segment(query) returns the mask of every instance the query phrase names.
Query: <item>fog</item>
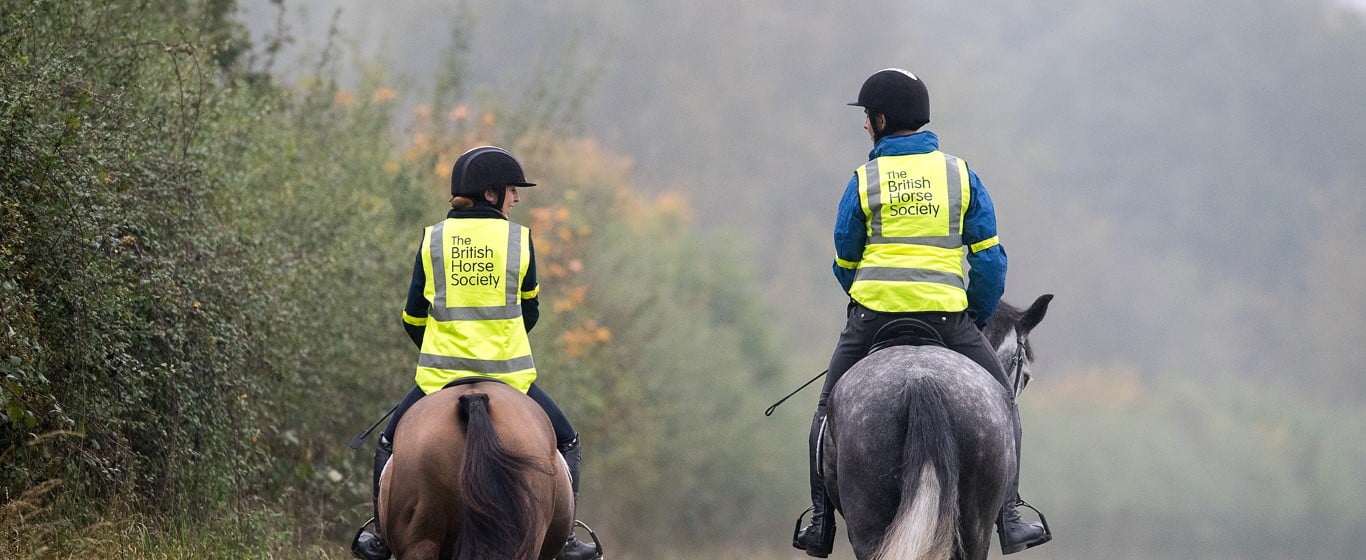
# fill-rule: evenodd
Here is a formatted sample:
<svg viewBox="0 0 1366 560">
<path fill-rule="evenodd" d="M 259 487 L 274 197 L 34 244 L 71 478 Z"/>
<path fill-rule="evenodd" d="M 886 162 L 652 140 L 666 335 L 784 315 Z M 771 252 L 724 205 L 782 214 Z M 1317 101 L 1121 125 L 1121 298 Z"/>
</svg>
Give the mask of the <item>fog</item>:
<svg viewBox="0 0 1366 560">
<path fill-rule="evenodd" d="M 1048 391 L 1047 378 L 1122 372 L 1146 380 L 1233 380 L 1314 403 L 1351 404 L 1366 398 L 1360 341 L 1366 338 L 1366 204 L 1361 200 L 1366 144 L 1366 23 L 1351 4 L 1290 0 L 1145 3 L 1124 0 L 967 3 L 778 1 L 681 3 L 614 0 L 589 3 L 502 1 L 376 3 L 328 0 L 288 7 L 285 30 L 296 40 L 276 57 L 271 69 L 284 81 L 303 79 L 317 60 L 335 13 L 345 74 L 360 79 L 357 61 L 380 65 L 410 103 L 420 102 L 450 52 L 467 52 L 466 88 L 474 95 L 517 96 L 547 79 L 583 96 L 564 116 L 576 133 L 632 158 L 640 190 L 687 192 L 700 225 L 740 238 L 769 283 L 774 327 L 790 339 L 793 381 L 820 371 L 840 328 L 845 298 L 830 273 L 833 212 L 846 182 L 871 147 L 853 102 L 863 78 L 884 67 L 905 67 L 924 78 L 931 92 L 932 122 L 945 151 L 960 156 L 981 176 L 997 207 L 1001 238 L 1011 257 L 1006 300 L 1025 305 L 1044 292 L 1058 295 L 1047 319 L 1036 332 L 1038 391 Z M 275 33 L 277 10 L 269 1 L 241 1 L 243 18 L 256 38 Z"/>
<path fill-rule="evenodd" d="M 1266 266 L 1274 253 L 1303 258 L 1318 220 L 1309 202 L 1320 193 L 1358 185 L 1356 155 L 1365 140 L 1360 115 L 1341 115 L 1363 91 L 1361 21 L 1356 12 L 1331 4 L 1205 2 L 1182 9 L 1117 2 L 982 5 L 942 8 L 918 3 L 860 2 L 836 7 L 817 2 L 665 3 L 615 1 L 578 5 L 531 2 L 404 2 L 378 9 L 365 2 L 320 1 L 286 8 L 286 32 L 296 40 L 272 68 L 287 79 L 303 76 L 316 59 L 334 14 L 341 39 L 343 71 L 355 76 L 354 60 L 380 62 L 411 101 L 422 97 L 459 29 L 468 46 L 468 89 L 511 96 L 545 78 L 585 91 L 575 131 L 632 158 L 642 190 L 683 190 L 691 196 L 702 224 L 739 231 L 771 275 L 780 306 L 805 327 L 793 328 L 796 340 L 829 340 L 838 330 L 842 295 L 828 272 L 834 206 L 846 180 L 870 148 L 857 108 L 848 107 L 864 77 L 883 67 L 905 67 L 924 77 L 932 90 L 932 124 L 946 151 L 961 156 L 980 174 L 997 204 L 1002 239 L 1012 258 L 1007 298 L 1021 302 L 1048 291 L 1060 295 L 1040 342 L 1056 365 L 1119 360 L 1145 371 L 1178 368 L 1181 362 L 1151 348 L 1178 346 L 1226 323 L 1258 301 L 1207 303 L 1211 289 L 1256 300 L 1302 284 L 1298 264 L 1285 271 Z M 276 7 L 260 1 L 243 3 L 244 20 L 259 38 L 276 30 Z M 1229 360 L 1266 341 L 1253 338 L 1204 347 Z M 1134 304 L 1171 310 L 1158 317 L 1119 308 Z M 1166 318 L 1198 308 L 1205 317 Z M 1360 300 L 1359 286 L 1336 286 Z"/>
</svg>

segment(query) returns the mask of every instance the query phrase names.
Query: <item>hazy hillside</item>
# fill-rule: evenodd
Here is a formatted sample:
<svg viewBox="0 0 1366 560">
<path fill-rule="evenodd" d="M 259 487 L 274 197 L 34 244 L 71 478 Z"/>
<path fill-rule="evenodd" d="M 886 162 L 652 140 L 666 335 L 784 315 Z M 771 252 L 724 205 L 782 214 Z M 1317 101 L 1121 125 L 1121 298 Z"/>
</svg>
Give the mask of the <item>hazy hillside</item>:
<svg viewBox="0 0 1366 560">
<path fill-rule="evenodd" d="M 1008 297 L 1025 301 L 1044 291 L 1060 294 L 1049 332 L 1041 332 L 1051 365 L 1072 369 L 1096 362 L 1130 365 L 1146 375 L 1224 373 L 1273 378 L 1326 347 L 1342 348 L 1366 330 L 1366 287 L 1350 279 L 1366 266 L 1366 258 L 1340 257 L 1331 249 L 1366 239 L 1341 198 L 1361 184 L 1366 162 L 1355 154 L 1366 144 L 1366 114 L 1357 107 L 1366 94 L 1366 29 L 1360 13 L 1329 2 L 1210 0 L 1193 5 L 1120 0 L 1015 2 L 975 5 L 865 1 L 836 6 L 818 2 L 676 3 L 609 1 L 577 6 L 523 1 L 411 2 L 372 14 L 362 2 L 309 2 L 309 23 L 289 27 L 304 38 L 339 8 L 339 28 L 353 39 L 353 50 L 388 60 L 420 90 L 458 28 L 474 55 L 467 60 L 471 87 L 514 91 L 545 75 L 591 84 L 577 119 L 581 131 L 633 158 L 640 189 L 682 188 L 694 199 L 701 222 L 740 231 L 768 273 L 769 289 L 801 347 L 828 346 L 838 328 L 842 296 L 828 273 L 833 207 L 845 180 L 869 148 L 852 101 L 864 76 L 886 66 L 905 66 L 925 77 L 933 94 L 933 123 L 947 150 L 966 158 L 991 189 L 1012 263 Z M 1366 366 L 1361 352 L 1313 366 L 1315 383 L 1363 396 L 1366 386 L 1348 373 Z M 1336 341 L 1311 349 L 1298 342 L 1299 323 L 1284 318 L 1342 308 L 1357 310 L 1320 336 Z M 243 2 L 252 29 L 270 29 L 275 13 L 260 2 Z M 809 368 L 823 366 L 823 351 L 811 351 Z"/>
</svg>

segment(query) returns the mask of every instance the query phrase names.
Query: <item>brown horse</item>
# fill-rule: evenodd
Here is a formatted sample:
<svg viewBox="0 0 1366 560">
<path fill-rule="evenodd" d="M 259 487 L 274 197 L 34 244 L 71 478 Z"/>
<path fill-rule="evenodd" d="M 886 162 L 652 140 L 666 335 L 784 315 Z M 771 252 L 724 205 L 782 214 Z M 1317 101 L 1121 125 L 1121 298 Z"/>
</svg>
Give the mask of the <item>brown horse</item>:
<svg viewBox="0 0 1366 560">
<path fill-rule="evenodd" d="M 552 560 L 564 545 L 573 524 L 573 499 L 568 471 L 557 450 L 553 427 L 542 409 L 528 396 L 502 382 L 488 380 L 449 387 L 424 397 L 406 413 L 397 428 L 393 455 L 382 474 L 379 501 L 381 526 L 395 557 L 401 560 L 478 560 Z"/>
</svg>

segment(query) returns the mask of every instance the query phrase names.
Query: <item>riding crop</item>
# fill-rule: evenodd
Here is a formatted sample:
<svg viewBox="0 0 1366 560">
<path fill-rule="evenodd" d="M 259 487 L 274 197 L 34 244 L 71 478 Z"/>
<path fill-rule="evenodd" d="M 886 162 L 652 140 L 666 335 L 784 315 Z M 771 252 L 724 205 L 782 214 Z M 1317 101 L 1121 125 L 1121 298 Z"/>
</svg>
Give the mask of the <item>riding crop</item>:
<svg viewBox="0 0 1366 560">
<path fill-rule="evenodd" d="M 397 402 L 395 405 L 370 427 L 357 435 L 350 441 L 349 448 L 354 449 L 359 448 L 372 431 L 376 429 L 383 421 L 396 411 L 398 404 Z"/>
<path fill-rule="evenodd" d="M 769 407 L 765 412 L 765 416 L 771 416 L 778 406 L 782 404 L 787 400 L 829 372 L 825 370 L 792 392 Z"/>
</svg>

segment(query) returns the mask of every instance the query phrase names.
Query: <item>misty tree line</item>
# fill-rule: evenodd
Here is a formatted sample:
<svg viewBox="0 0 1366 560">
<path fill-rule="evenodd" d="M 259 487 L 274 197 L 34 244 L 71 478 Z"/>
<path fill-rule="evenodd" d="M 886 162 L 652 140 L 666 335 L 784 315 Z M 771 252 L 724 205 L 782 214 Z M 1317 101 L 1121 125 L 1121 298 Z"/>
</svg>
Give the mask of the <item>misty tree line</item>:
<svg viewBox="0 0 1366 560">
<path fill-rule="evenodd" d="M 317 52 L 297 85 L 263 72 L 283 37 L 248 37 L 228 1 L 164 2 L 1 2 L 0 301 L 0 477 L 6 552 L 27 556 L 45 545 L 76 555 L 182 534 L 166 557 L 312 549 L 333 556 L 367 508 L 369 458 L 342 445 L 408 387 L 412 351 L 397 321 L 418 230 L 439 216 L 443 169 L 472 142 L 509 144 L 545 182 L 521 206 L 545 263 L 545 319 L 532 335 L 548 388 L 586 435 L 585 517 L 623 549 L 645 555 L 703 540 L 717 547 L 781 548 L 805 482 L 802 400 L 762 423 L 757 411 L 815 371 L 832 341 L 802 331 L 841 306 L 828 270 L 828 224 L 838 190 L 867 148 L 848 112 L 808 111 L 817 104 L 843 107 L 868 71 L 903 61 L 931 79 L 937 133 L 984 176 L 997 202 L 1013 265 L 1011 295 L 1060 294 L 1038 340 L 1045 364 L 1065 378 L 1039 380 L 1025 397 L 1027 490 L 1071 536 L 1051 546 L 1061 556 L 1167 557 L 1196 550 L 1231 550 L 1248 557 L 1349 557 L 1361 540 L 1354 512 L 1366 492 L 1356 474 L 1366 459 L 1339 437 L 1361 428 L 1363 297 L 1361 170 L 1363 25 L 1353 16 L 1276 0 L 1249 7 L 1221 0 L 1196 6 L 1017 1 L 995 7 L 875 6 L 885 18 L 957 33 L 914 34 L 893 45 L 829 22 L 862 15 L 842 6 L 747 3 L 716 27 L 713 2 L 674 4 L 597 3 L 589 8 L 617 40 L 662 18 L 675 31 L 615 52 L 669 68 L 630 82 L 605 69 L 595 89 L 563 70 L 518 92 L 477 91 L 469 75 L 512 50 L 452 49 L 414 115 L 399 114 L 391 99 L 399 77 L 364 65 L 358 85 L 339 85 L 339 51 Z M 654 136 L 630 137 L 641 161 L 662 153 L 693 170 L 685 196 L 650 186 L 630 160 L 594 140 L 583 124 L 598 103 Z M 733 76 L 728 88 L 687 90 L 669 82 L 718 64 Z M 798 72 L 763 64 L 774 52 L 817 49 Z M 516 10 L 529 34 L 572 9 Z M 747 182 L 758 168 L 795 203 L 783 206 Z M 464 26 L 495 26 L 505 13 L 471 2 Z M 689 127 L 710 141 L 670 142 L 673 126 Z M 730 237 L 698 233 L 721 223 Z M 820 142 L 844 127 L 849 141 Z M 775 136 L 803 141 L 774 150 Z M 749 33 L 775 22 L 785 32 Z M 456 24 L 452 45 L 472 31 Z"/>
<path fill-rule="evenodd" d="M 1237 375 L 1317 399 L 1361 399 L 1366 390 L 1357 373 L 1366 365 L 1366 355 L 1355 342 L 1366 330 L 1366 261 L 1345 251 L 1366 239 L 1358 190 L 1366 173 L 1366 116 L 1357 103 L 1366 93 L 1366 16 L 1334 2 L 1212 0 L 1193 4 L 1053 0 L 982 5 L 862 2 L 847 6 L 754 2 L 738 8 L 707 1 L 663 8 L 649 3 L 607 2 L 578 10 L 556 9 L 553 21 L 593 21 L 612 61 L 600 70 L 599 125 L 620 135 L 650 177 L 686 179 L 704 221 L 745 232 L 785 297 L 778 304 L 800 324 L 809 317 L 830 325 L 824 333 L 791 328 L 796 339 L 828 345 L 842 298 L 829 274 L 830 231 L 839 192 L 868 149 L 856 108 L 844 107 L 868 73 L 887 66 L 906 66 L 924 77 L 932 90 L 932 123 L 946 150 L 962 157 L 980 173 L 997 205 L 1003 242 L 1013 258 L 1008 296 L 1025 301 L 1042 292 L 1058 291 L 1058 307 L 1040 337 L 1052 346 L 1052 365 L 1074 370 L 1098 363 L 1131 365 L 1150 378 Z M 555 33 L 550 20 L 519 13 L 517 20 L 536 32 Z M 487 2 L 475 13 L 496 27 L 510 22 Z"/>
<path fill-rule="evenodd" d="M 1060 293 L 1051 331 L 1038 334 L 1053 346 L 1052 363 L 1070 370 L 1098 363 L 1130 364 L 1151 378 L 1237 373 L 1315 398 L 1360 398 L 1366 390 L 1352 375 L 1366 360 L 1350 341 L 1364 330 L 1360 260 L 1336 253 L 1366 235 L 1350 225 L 1361 210 L 1350 194 L 1366 170 L 1356 153 L 1366 140 L 1357 100 L 1365 92 L 1363 14 L 1335 1 L 1268 0 L 1251 4 L 1217 0 L 1188 5 L 1153 5 L 1125 0 L 1009 2 L 986 6 L 874 2 L 835 5 L 763 1 L 734 6 L 705 1 L 679 5 L 613 1 L 581 6 L 543 6 L 532 0 L 470 1 L 462 18 L 474 21 L 472 74 L 490 83 L 519 85 L 552 67 L 572 79 L 596 80 L 577 120 L 633 156 L 643 189 L 685 184 L 704 223 L 740 232 L 763 265 L 797 347 L 827 346 L 838 326 L 842 295 L 829 275 L 830 229 L 839 192 L 868 149 L 857 108 L 845 107 L 869 73 L 887 66 L 906 66 L 927 79 L 933 97 L 932 124 L 947 150 L 964 158 L 982 177 L 997 204 L 1003 241 L 1013 258 L 1008 296 L 1025 301 L 1046 290 Z M 423 57 L 445 44 L 441 40 L 363 37 L 416 77 L 430 70 Z M 417 2 L 384 23 L 404 29 L 421 15 L 441 12 L 440 2 Z M 1302 316 L 1333 325 L 1317 337 L 1300 336 L 1292 317 Z M 497 31 L 521 29 L 531 41 Z M 1286 384 L 1285 370 L 1297 370 L 1296 382 Z"/>
</svg>

